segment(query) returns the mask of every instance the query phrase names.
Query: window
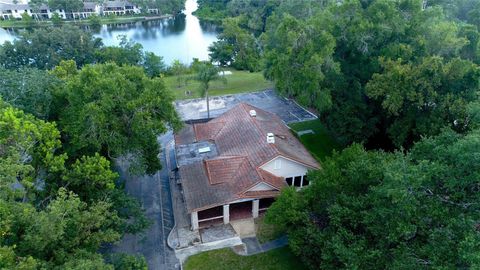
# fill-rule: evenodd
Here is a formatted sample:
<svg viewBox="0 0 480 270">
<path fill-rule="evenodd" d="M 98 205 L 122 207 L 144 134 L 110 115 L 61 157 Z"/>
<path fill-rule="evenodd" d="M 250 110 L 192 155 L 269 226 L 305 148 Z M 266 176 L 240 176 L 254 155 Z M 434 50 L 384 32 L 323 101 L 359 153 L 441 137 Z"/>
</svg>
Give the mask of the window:
<svg viewBox="0 0 480 270">
<path fill-rule="evenodd" d="M 281 168 L 281 159 L 276 159 L 274 163 L 274 169 L 278 169 L 277 170 Z"/>
<path fill-rule="evenodd" d="M 294 179 L 294 186 L 297 187 L 301 187 L 301 178 L 303 177 L 299 176 L 296 176 Z"/>
<path fill-rule="evenodd" d="M 309 180 L 308 182 L 306 174 L 303 178 L 303 186 L 308 186 L 309 184 Z"/>
<path fill-rule="evenodd" d="M 285 179 L 288 185 L 288 186 L 292 186 L 293 182 L 293 178 L 292 177 L 288 177 Z"/>
</svg>

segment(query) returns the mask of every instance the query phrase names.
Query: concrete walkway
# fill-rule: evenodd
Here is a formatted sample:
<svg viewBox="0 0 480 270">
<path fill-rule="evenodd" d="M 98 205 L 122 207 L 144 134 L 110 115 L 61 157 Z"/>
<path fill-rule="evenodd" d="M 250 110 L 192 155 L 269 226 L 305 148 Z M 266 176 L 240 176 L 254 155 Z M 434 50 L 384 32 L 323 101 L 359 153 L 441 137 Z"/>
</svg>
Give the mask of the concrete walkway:
<svg viewBox="0 0 480 270">
<path fill-rule="evenodd" d="M 257 238 L 255 237 L 250 237 L 242 239 L 242 241 L 244 244 L 246 248 L 246 252 L 240 252 L 234 249 L 235 252 L 240 255 L 244 256 L 248 256 L 270 251 L 270 250 L 286 246 L 288 244 L 288 240 L 286 236 L 284 236 L 277 239 L 270 241 L 266 243 L 262 244 L 259 243 Z"/>
</svg>

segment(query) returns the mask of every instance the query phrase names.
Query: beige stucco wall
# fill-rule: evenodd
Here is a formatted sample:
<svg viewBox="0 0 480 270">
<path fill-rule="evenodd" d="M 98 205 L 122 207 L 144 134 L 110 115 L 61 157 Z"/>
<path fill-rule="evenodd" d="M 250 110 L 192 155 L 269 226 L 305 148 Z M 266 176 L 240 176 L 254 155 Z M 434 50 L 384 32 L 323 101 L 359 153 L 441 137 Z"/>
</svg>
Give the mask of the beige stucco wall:
<svg viewBox="0 0 480 270">
<path fill-rule="evenodd" d="M 278 157 L 261 166 L 261 168 L 277 176 L 282 177 L 291 177 L 305 175 L 309 168 L 304 165 L 294 161 L 283 157 Z"/>
</svg>

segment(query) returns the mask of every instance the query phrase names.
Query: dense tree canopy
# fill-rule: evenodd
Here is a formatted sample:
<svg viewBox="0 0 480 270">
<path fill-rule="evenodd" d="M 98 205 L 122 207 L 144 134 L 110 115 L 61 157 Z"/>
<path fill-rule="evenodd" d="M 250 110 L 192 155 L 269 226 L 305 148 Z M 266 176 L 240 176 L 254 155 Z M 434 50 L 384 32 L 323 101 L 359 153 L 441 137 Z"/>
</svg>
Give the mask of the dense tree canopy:
<svg viewBox="0 0 480 270">
<path fill-rule="evenodd" d="M 95 58 L 94 51 L 103 45 L 99 39 L 94 39 L 91 33 L 83 31 L 77 27 L 66 25 L 62 27 L 46 28 L 35 29 L 33 32 L 22 32 L 20 37 L 11 42 L 7 42 L 0 46 L 0 66 L 7 68 L 35 67 L 41 69 L 51 69 L 57 65 L 62 60 L 73 60 L 80 66 L 94 62 Z"/>
<path fill-rule="evenodd" d="M 250 33 L 246 30 L 239 27 L 237 21 L 232 19 L 228 19 L 224 21 L 222 26 L 223 30 L 218 36 L 219 40 L 213 43 L 209 49 L 211 60 L 218 63 L 223 66 L 229 65 L 237 69 L 242 69 L 252 71 L 257 71 L 261 69 L 260 59 L 260 50 L 259 45 L 253 34 Z"/>
<path fill-rule="evenodd" d="M 0 255 L 0 269 L 92 269 L 112 269 L 97 252 L 102 244 L 115 242 L 126 232 L 136 233 L 149 224 L 143 215 L 137 202 L 126 196 L 115 184 L 118 175 L 110 170 L 110 161 L 98 155 L 83 157 L 72 164 L 62 152 L 60 134 L 55 125 L 36 118 L 0 101 Z"/>
<path fill-rule="evenodd" d="M 151 79 L 145 75 L 142 68 L 130 66 L 120 67 L 111 63 L 86 66 L 76 74 L 65 78 L 66 85 L 64 95 L 67 103 L 61 113 L 60 120 L 60 126 L 67 136 L 68 144 L 68 152 L 75 156 L 100 152 L 111 158 L 130 155 L 134 162 L 134 166 L 139 172 L 146 171 L 152 174 L 161 167 L 157 156 L 159 149 L 156 136 L 167 131 L 168 127 L 177 128 L 180 124 L 179 119 L 173 106 L 173 96 L 165 87 L 162 80 L 158 78 Z"/>
<path fill-rule="evenodd" d="M 247 58 L 243 62 L 257 65 L 259 58 L 263 58 L 266 77 L 274 81 L 277 91 L 283 95 L 294 98 L 302 104 L 319 112 L 322 120 L 342 143 L 362 142 L 373 148 L 408 147 L 422 135 L 436 135 L 444 125 L 451 126 L 455 120 L 457 132 L 464 121 L 465 107 L 476 99 L 475 93 L 480 89 L 477 75 L 480 47 L 478 29 L 467 14 L 476 10 L 478 5 L 469 0 L 443 1 L 402 0 L 398 1 L 381 0 L 369 1 L 352 0 L 340 1 L 243 1 L 231 0 L 219 1 L 201 0 L 198 15 L 224 18 L 224 30 L 219 36 L 219 40 L 210 48 L 212 59 L 223 65 L 236 65 L 236 52 L 247 44 L 260 44 L 260 49 L 255 53 L 248 53 L 254 60 Z M 394 113 L 385 106 L 409 106 L 405 100 L 417 100 L 410 106 Z M 431 97 L 426 97 L 427 93 L 410 94 L 418 87 L 424 88 L 420 92 L 430 91 Z M 430 101 L 430 109 L 418 103 L 426 99 Z M 409 90 L 399 88 L 400 79 Z M 436 80 L 431 82 L 431 72 L 435 72 Z M 247 42 L 239 36 L 251 37 L 251 41 Z M 408 70 L 418 75 L 402 74 Z M 249 64 L 241 63 L 243 69 Z M 423 81 L 429 85 L 420 85 Z M 415 108 L 416 104 L 424 108 Z M 405 92 L 402 96 L 397 92 Z"/>
<path fill-rule="evenodd" d="M 51 108 L 54 97 L 53 96 L 54 88 L 59 87 L 60 81 L 55 77 L 42 70 L 27 68 L 23 68 L 19 70 L 11 70 L 0 68 L 0 95 L 4 101 L 28 113 L 30 113 L 42 119 L 48 119 L 51 114 Z"/>
<path fill-rule="evenodd" d="M 309 174 L 311 186 L 299 193 L 289 189 L 285 190 L 279 200 L 272 206 L 267 215 L 270 220 L 285 227 L 288 232 L 291 248 L 313 269 L 357 268 L 362 269 L 416 269 L 425 267 L 438 268 L 476 268 L 480 263 L 477 252 L 480 244 L 478 203 L 479 197 L 478 189 L 480 170 L 477 151 L 480 147 L 480 134 L 477 130 L 464 136 L 448 130 L 437 137 L 424 139 L 418 143 L 406 155 L 399 153 L 368 152 L 357 144 L 323 162 L 323 170 Z"/>
</svg>

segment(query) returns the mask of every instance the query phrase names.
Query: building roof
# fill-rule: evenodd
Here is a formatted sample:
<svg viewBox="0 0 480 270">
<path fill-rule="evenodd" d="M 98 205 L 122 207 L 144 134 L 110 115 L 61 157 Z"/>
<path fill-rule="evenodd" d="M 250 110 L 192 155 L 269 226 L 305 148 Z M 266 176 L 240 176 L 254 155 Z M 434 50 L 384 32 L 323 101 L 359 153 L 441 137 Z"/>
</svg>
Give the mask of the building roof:
<svg viewBox="0 0 480 270">
<path fill-rule="evenodd" d="M 185 128 L 175 135 L 175 141 L 177 145 L 177 156 L 188 212 L 206 209 L 244 198 L 256 198 L 276 196 L 281 188 L 286 185 L 284 179 L 276 176 L 262 169 L 261 166 L 275 158 L 281 156 L 295 161 L 313 169 L 321 168 L 319 164 L 292 134 L 289 129 L 278 116 L 245 103 L 240 103 L 220 116 L 205 123 L 187 124 Z M 211 144 L 212 151 L 201 155 L 192 153 L 197 143 Z M 265 191 L 250 191 L 250 189 L 261 182 L 271 186 L 277 190 Z M 267 133 L 275 133 L 275 143 L 267 143 Z M 255 118 L 250 115 L 251 109 L 256 111 Z"/>
</svg>

